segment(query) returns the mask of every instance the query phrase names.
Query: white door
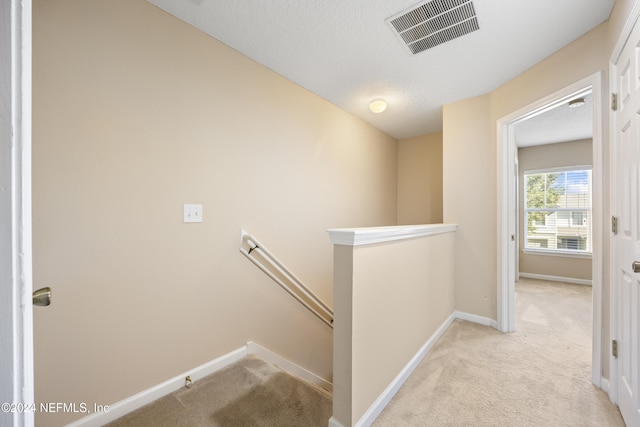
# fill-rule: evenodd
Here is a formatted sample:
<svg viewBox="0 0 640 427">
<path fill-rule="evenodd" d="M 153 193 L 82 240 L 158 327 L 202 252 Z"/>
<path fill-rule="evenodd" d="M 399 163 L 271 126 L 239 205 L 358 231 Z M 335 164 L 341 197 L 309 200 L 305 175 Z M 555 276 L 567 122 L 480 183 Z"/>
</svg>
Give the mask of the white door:
<svg viewBox="0 0 640 427">
<path fill-rule="evenodd" d="M 613 127 L 615 134 L 612 143 L 613 215 L 617 216 L 618 226 L 617 234 L 613 236 L 612 248 L 614 255 L 614 262 L 612 266 L 616 302 L 614 308 L 617 318 L 616 337 L 618 354 L 617 359 L 617 399 L 619 407 L 627 426 L 640 427 L 640 381 L 639 356 L 640 342 L 639 338 L 640 280 L 640 267 L 634 272 L 633 263 L 640 260 L 640 71 L 638 47 L 640 47 L 640 25 L 636 22 L 630 36 L 612 67 L 612 86 L 618 97 L 617 111 L 613 115 Z"/>
<path fill-rule="evenodd" d="M 0 406 L 0 426 L 30 426 L 34 424 L 33 401 L 33 345 L 31 291 L 31 207 L 30 174 L 31 155 L 30 148 L 31 111 L 30 74 L 31 46 L 31 1 L 27 0 L 0 1 Z"/>
</svg>

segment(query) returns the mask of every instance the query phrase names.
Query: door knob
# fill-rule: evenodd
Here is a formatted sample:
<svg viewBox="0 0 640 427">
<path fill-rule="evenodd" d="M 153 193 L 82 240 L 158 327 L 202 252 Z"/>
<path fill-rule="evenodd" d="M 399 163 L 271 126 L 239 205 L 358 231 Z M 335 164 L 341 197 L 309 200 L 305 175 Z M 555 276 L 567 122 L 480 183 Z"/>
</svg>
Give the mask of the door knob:
<svg viewBox="0 0 640 427">
<path fill-rule="evenodd" d="M 635 273 L 640 273 L 640 262 L 638 261 L 634 261 L 632 264 L 632 269 L 634 272 Z"/>
<path fill-rule="evenodd" d="M 34 291 L 32 295 L 32 299 L 33 305 L 40 306 L 46 306 L 50 305 L 51 301 L 51 290 L 48 286 Z"/>
</svg>

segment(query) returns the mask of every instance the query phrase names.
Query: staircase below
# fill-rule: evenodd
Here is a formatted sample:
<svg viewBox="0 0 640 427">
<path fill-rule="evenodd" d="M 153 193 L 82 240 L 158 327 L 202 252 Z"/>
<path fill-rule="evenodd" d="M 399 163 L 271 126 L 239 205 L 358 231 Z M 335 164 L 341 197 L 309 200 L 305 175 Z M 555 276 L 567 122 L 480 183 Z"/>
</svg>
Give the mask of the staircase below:
<svg viewBox="0 0 640 427">
<path fill-rule="evenodd" d="M 155 401 L 108 424 L 109 427 L 170 426 L 314 426 L 326 426 L 332 414 L 332 397 L 327 391 L 306 382 L 255 356 L 248 356 L 234 364 L 173 393 Z"/>
</svg>

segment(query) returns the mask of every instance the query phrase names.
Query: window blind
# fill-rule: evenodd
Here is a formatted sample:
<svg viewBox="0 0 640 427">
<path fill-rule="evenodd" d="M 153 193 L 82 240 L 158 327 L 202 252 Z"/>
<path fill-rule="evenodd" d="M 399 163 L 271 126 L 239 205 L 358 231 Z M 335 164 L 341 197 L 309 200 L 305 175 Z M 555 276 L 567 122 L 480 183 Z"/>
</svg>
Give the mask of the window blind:
<svg viewBox="0 0 640 427">
<path fill-rule="evenodd" d="M 592 206 L 591 201 L 591 170 L 584 168 L 579 169 L 525 172 L 524 176 L 525 200 L 525 249 L 558 252 L 591 253 L 592 242 L 591 229 Z"/>
</svg>

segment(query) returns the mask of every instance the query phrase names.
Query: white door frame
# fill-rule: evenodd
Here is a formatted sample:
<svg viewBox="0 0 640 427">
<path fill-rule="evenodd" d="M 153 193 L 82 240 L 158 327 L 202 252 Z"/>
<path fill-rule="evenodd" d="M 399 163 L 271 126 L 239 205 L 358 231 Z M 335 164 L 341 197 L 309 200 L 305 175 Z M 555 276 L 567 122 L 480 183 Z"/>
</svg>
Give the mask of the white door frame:
<svg viewBox="0 0 640 427">
<path fill-rule="evenodd" d="M 592 348 L 592 383 L 602 388 L 601 360 L 602 313 L 603 242 L 602 163 L 602 110 L 601 73 L 596 73 L 504 117 L 497 120 L 498 210 L 497 222 L 498 238 L 498 311 L 497 328 L 503 332 L 513 332 L 515 328 L 515 285 L 514 281 L 515 257 L 515 242 L 511 241 L 511 234 L 517 234 L 514 204 L 517 203 L 513 189 L 514 157 L 517 148 L 513 136 L 513 128 L 516 123 L 545 112 L 561 103 L 566 102 L 591 87 L 593 95 L 593 141 L 592 200 L 593 254 L 592 261 L 593 303 L 592 315 L 593 319 Z"/>
<path fill-rule="evenodd" d="M 0 403 L 18 405 L 0 410 L 0 425 L 18 427 L 35 425 L 33 407 L 25 408 L 19 404 L 34 404 L 33 355 L 33 327 L 31 295 L 32 289 L 31 192 L 31 0 L 0 1 L 0 385 Z"/>
<path fill-rule="evenodd" d="M 609 61 L 610 88 L 612 93 L 618 93 L 618 83 L 615 76 L 614 69 L 614 65 L 618 60 L 633 29 L 640 16 L 640 1 L 636 1 L 620 34 Z M 618 299 L 617 266 L 618 258 L 613 234 L 610 234 L 610 313 L 618 313 Z M 613 357 L 612 352 L 609 351 L 610 372 L 609 379 L 610 383 L 609 396 L 612 403 L 617 404 L 618 400 L 618 363 L 617 358 Z M 610 132 L 611 164 L 611 171 L 616 170 L 616 160 L 613 154 L 614 142 L 618 136 L 616 132 L 614 112 L 610 110 Z M 610 337 L 612 341 L 617 338 L 619 328 L 617 315 L 610 315 Z M 616 184 L 613 172 L 610 184 L 610 189 L 612 196 L 610 202 L 610 211 L 614 216 L 617 210 L 614 192 Z"/>
</svg>

